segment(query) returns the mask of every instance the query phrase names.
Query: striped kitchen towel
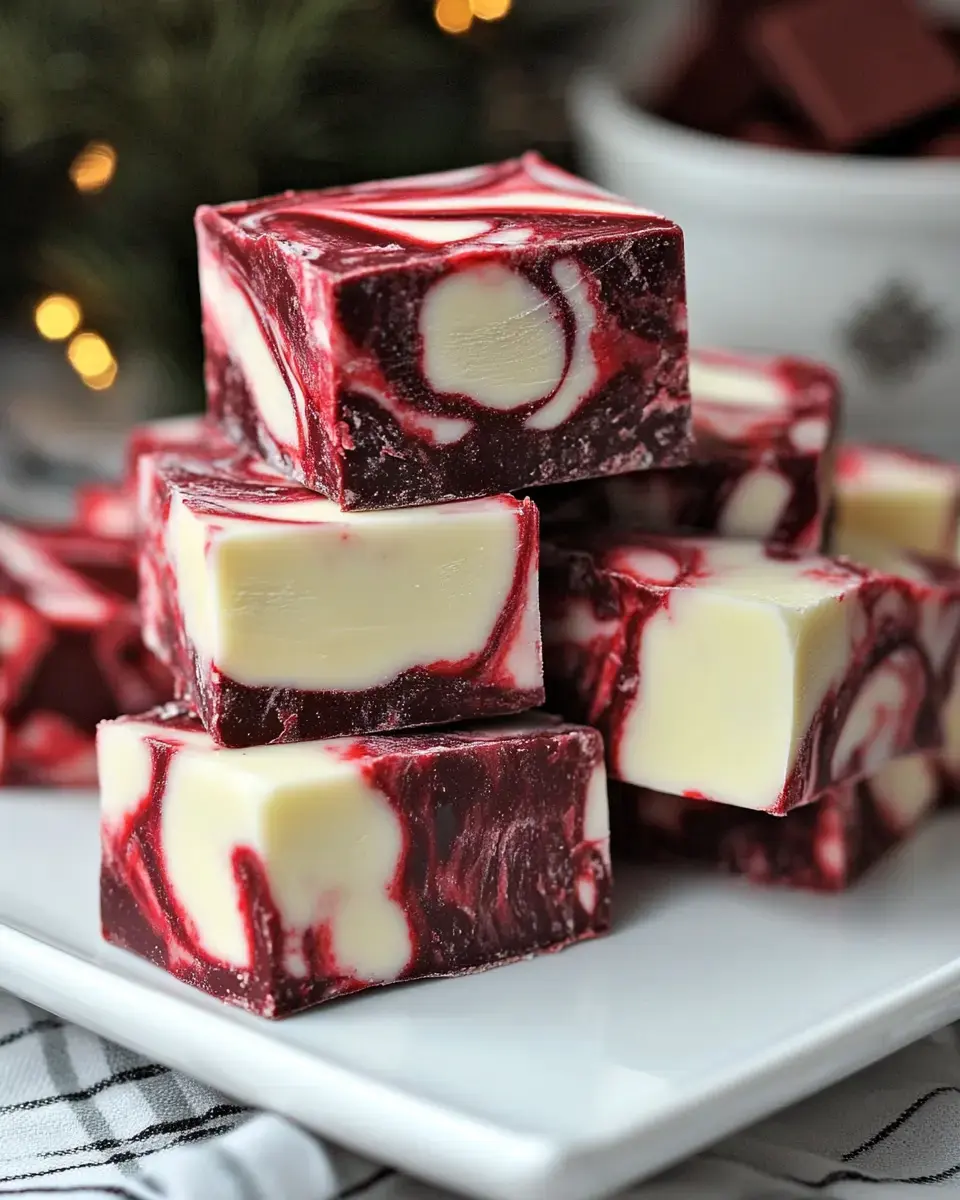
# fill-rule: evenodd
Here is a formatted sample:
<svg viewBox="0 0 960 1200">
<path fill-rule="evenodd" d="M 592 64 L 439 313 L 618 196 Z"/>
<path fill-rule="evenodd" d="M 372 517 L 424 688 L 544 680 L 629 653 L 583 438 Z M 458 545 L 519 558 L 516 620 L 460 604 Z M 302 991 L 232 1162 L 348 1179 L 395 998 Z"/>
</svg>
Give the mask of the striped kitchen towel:
<svg viewBox="0 0 960 1200">
<path fill-rule="evenodd" d="M 76 1197 L 80 1200 L 417 1200 L 449 1200 L 449 1195 L 332 1147 L 282 1119 L 244 1109 L 210 1089 L 0 991 L 0 1196 Z M 786 1200 L 793 1197 L 890 1198 L 937 1195 L 960 1198 L 960 1042 L 951 1027 L 818 1096 L 760 1124 L 654 1180 L 630 1189 L 624 1196 L 638 1200 Z"/>
</svg>

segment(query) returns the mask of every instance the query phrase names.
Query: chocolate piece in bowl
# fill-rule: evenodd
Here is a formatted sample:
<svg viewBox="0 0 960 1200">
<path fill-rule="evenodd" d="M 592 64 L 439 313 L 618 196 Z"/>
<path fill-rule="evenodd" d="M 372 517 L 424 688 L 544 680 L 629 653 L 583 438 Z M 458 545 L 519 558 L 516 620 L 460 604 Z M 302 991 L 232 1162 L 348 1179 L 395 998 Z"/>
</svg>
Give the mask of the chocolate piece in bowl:
<svg viewBox="0 0 960 1200">
<path fill-rule="evenodd" d="M 840 414 L 840 384 L 834 372 L 819 364 L 795 358 L 742 355 L 710 350 L 692 352 L 690 362 L 694 436 L 693 464 L 673 469 L 640 472 L 534 494 L 547 525 L 562 521 L 585 520 L 625 529 L 659 533 L 700 532 L 738 538 L 752 538 L 799 550 L 820 550 L 829 503 L 834 443 Z"/>
<path fill-rule="evenodd" d="M 919 754 L 895 760 L 868 777 L 832 786 L 813 802 L 780 816 L 615 783 L 611 784 L 610 802 L 614 855 L 641 862 L 690 862 L 714 866 L 762 885 L 778 885 L 822 891 L 840 891 L 852 885 L 911 836 L 935 808 L 943 793 L 943 783 L 936 756 Z"/>
<path fill-rule="evenodd" d="M 922 120 L 960 101 L 960 66 L 917 5 L 909 0 L 789 0 L 758 12 L 750 24 L 749 43 L 758 64 L 776 88 L 804 112 L 828 148 L 842 151 L 856 148 Z"/>
<path fill-rule="evenodd" d="M 800 555 L 751 542 L 617 533 L 545 545 L 542 566 L 544 653 L 548 706 L 570 718 L 596 725 L 605 735 L 611 777 L 661 791 L 779 814 L 810 801 L 827 788 L 878 769 L 896 757 L 939 747 L 960 634 L 960 595 L 955 578 L 932 580 L 924 567 L 907 577 L 817 555 Z"/>
<path fill-rule="evenodd" d="M 7 734 L 2 779 L 3 784 L 88 787 L 95 785 L 94 734 L 98 721 L 169 699 L 173 687 L 168 673 L 142 645 L 135 602 L 136 580 L 133 547 L 128 541 L 96 538 L 70 531 L 31 530 L 0 523 L 0 714 Z"/>
<path fill-rule="evenodd" d="M 173 669 L 181 693 L 195 704 L 206 728 L 220 745 L 246 746 L 393 729 L 510 714 L 537 706 L 543 699 L 538 600 L 538 517 L 534 504 L 503 495 L 441 505 L 366 513 L 344 513 L 328 500 L 273 473 L 261 463 L 199 462 L 146 454 L 140 464 L 145 535 L 141 563 L 141 603 L 146 641 Z"/>
<path fill-rule="evenodd" d="M 763 89 L 763 78 L 742 43 L 741 29 L 745 5 L 700 5 L 699 11 L 693 13 L 679 41 L 668 57 L 666 69 L 643 101 L 667 120 L 717 134 L 728 134 L 746 114 Z"/>
<path fill-rule="evenodd" d="M 531 155 L 498 165 L 199 209 L 197 219 L 209 411 L 235 441 L 347 510 L 389 509 L 495 494 L 531 486 L 686 461 L 690 436 L 682 233 L 673 222 L 628 203 Z"/>
<path fill-rule="evenodd" d="M 343 994 L 399 981 L 474 971 L 565 946 L 600 933 L 609 925 L 610 882 L 608 813 L 602 742 L 595 730 L 563 724 L 537 714 L 474 728 L 219 750 L 190 712 L 171 707 L 102 725 L 98 736 L 102 805 L 101 913 L 104 936 L 202 990 L 265 1016 L 277 1018 Z"/>
</svg>

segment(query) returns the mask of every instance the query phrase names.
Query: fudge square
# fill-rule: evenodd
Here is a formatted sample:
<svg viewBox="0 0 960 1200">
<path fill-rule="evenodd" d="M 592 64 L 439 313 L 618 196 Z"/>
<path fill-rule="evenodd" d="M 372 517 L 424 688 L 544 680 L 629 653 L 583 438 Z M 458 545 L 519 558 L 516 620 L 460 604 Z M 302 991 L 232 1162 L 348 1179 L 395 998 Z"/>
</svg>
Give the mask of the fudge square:
<svg viewBox="0 0 960 1200">
<path fill-rule="evenodd" d="M 832 535 L 833 551 L 874 568 L 899 574 L 914 575 L 960 589 L 960 566 L 955 559 L 938 558 L 905 549 L 891 541 L 853 532 L 848 522 L 836 524 Z M 950 806 L 960 804 L 960 654 L 958 656 L 948 697 L 943 710 L 943 745 L 934 760 L 939 774 L 941 803 Z M 895 527 L 888 531 L 895 534 Z"/>
<path fill-rule="evenodd" d="M 690 439 L 683 239 L 678 226 L 528 155 L 492 166 L 199 209 L 196 216 L 209 410 L 235 440 L 347 510 L 395 508 L 514 491 L 525 487 L 686 461 Z"/>
<path fill-rule="evenodd" d="M 614 853 L 626 859 L 647 862 L 699 862 L 741 875 L 758 884 L 778 884 L 821 891 L 840 891 L 856 882 L 862 875 L 910 837 L 936 807 L 943 786 L 936 756 L 918 754 L 892 761 L 872 775 L 829 787 L 816 801 L 780 816 L 619 784 L 611 786 L 610 812 Z"/>
<path fill-rule="evenodd" d="M 568 718 L 598 726 L 607 738 L 608 769 L 613 778 L 656 790 L 782 814 L 838 783 L 876 770 L 893 758 L 940 745 L 960 626 L 960 591 L 954 578 L 936 582 L 918 568 L 914 578 L 882 572 L 844 560 L 797 554 L 744 541 L 617 534 L 543 549 L 542 582 L 544 655 L 548 705 Z"/>
<path fill-rule="evenodd" d="M 700 349 L 689 354 L 694 439 L 693 461 L 687 466 L 630 473 L 601 480 L 559 486 L 534 494 L 546 526 L 575 521 L 657 533 L 696 532 L 755 539 L 800 550 L 820 550 L 829 503 L 835 437 L 840 413 L 840 384 L 834 373 L 817 363 L 790 357 L 765 357 Z"/>
<path fill-rule="evenodd" d="M 838 539 L 863 536 L 877 538 L 905 549 L 955 560 L 960 556 L 960 465 L 906 450 L 867 444 L 852 444 L 839 447 L 835 479 L 835 534 Z"/>
<path fill-rule="evenodd" d="M 300 740 L 512 714 L 537 706 L 543 698 L 538 595 L 538 517 L 534 504 L 505 496 L 385 512 L 343 513 L 331 501 L 271 473 L 260 463 L 204 463 L 147 455 L 140 460 L 145 543 L 141 558 L 141 603 L 145 640 L 174 672 L 182 696 L 191 699 L 216 743 L 233 747 Z"/>
<path fill-rule="evenodd" d="M 569 945 L 608 928 L 610 898 L 609 829 L 602 742 L 597 731 L 561 723 L 537 714 L 465 729 L 218 750 L 191 711 L 174 706 L 101 725 L 98 737 L 102 806 L 101 914 L 104 936 L 209 993 L 268 1017 L 279 1017 L 345 993 L 403 980 L 468 972 Z"/>
<path fill-rule="evenodd" d="M 757 539 L 802 550 L 820 550 L 830 493 L 832 452 L 840 413 L 840 384 L 834 373 L 817 363 L 786 357 L 765 358 L 702 350 L 690 359 L 690 384 L 693 408 L 694 462 L 683 468 L 632 474 L 604 481 L 614 523 L 653 532 L 673 533 L 683 530 Z"/>
<path fill-rule="evenodd" d="M 136 576 L 133 546 L 127 541 L 98 538 L 75 532 L 20 528 L 0 523 L 0 723 L 4 730 L 5 751 L 0 769 L 0 783 L 18 786 L 90 787 L 96 784 L 94 735 L 98 721 L 170 699 L 174 691 L 167 671 L 143 648 L 135 600 Z"/>
<path fill-rule="evenodd" d="M 186 416 L 160 419 L 135 426 L 128 437 L 123 477 L 118 482 L 82 484 L 75 493 L 75 522 L 79 529 L 95 536 L 134 538 L 138 532 L 137 509 L 137 476 L 139 459 L 145 455 L 163 452 L 207 455 L 216 450 L 226 457 L 236 455 L 236 450 L 215 425 L 204 416 Z"/>
</svg>

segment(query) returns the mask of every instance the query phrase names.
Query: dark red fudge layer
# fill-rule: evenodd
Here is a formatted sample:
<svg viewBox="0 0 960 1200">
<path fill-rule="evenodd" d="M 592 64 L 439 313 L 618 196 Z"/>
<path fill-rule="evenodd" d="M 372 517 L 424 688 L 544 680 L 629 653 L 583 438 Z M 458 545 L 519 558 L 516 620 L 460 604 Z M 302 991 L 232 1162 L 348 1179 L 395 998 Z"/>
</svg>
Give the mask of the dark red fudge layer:
<svg viewBox="0 0 960 1200">
<path fill-rule="evenodd" d="M 192 676 L 177 669 L 178 691 L 195 703 L 206 726 L 217 731 L 218 739 L 224 746 L 239 747 L 310 740 L 359 732 L 368 729 L 387 731 L 420 727 L 443 722 L 478 719 L 525 711 L 543 702 L 543 688 L 519 689 L 495 682 L 484 683 L 469 674 L 443 674 L 435 670 L 411 670 L 398 675 L 389 684 L 354 692 L 336 691 L 320 692 L 243 686 L 215 669 L 205 672 L 194 660 Z M 478 663 L 474 676 L 487 669 L 488 658 Z"/>
<path fill-rule="evenodd" d="M 671 471 L 652 471 L 605 482 L 576 483 L 532 492 L 547 531 L 570 525 L 600 528 L 623 528 L 655 533 L 688 533 L 719 534 L 731 503 L 756 470 L 756 465 L 740 458 L 676 468 Z M 820 549 L 824 539 L 828 512 L 822 455 L 765 456 L 763 468 L 780 476 L 786 482 L 789 498 L 766 525 L 750 530 L 750 534 L 769 544 L 799 551 Z"/>
<path fill-rule="evenodd" d="M 351 757 L 379 756 L 362 766 L 371 784 L 387 796 L 403 827 L 404 849 L 390 895 L 403 906 L 414 951 L 398 981 L 464 974 L 563 947 L 605 931 L 609 927 L 611 878 L 606 841 L 592 841 L 584 825 L 590 786 L 602 757 L 602 743 L 594 730 L 546 723 L 507 740 L 498 736 L 500 725 L 461 731 L 372 737 L 355 744 Z M 253 969 L 239 972 L 210 959 L 198 944 L 166 881 L 160 833 L 166 783 L 177 746 L 151 741 L 152 776 L 142 803 L 117 835 L 104 834 L 101 892 L 102 933 L 107 940 L 147 959 L 195 987 L 264 1016 L 280 1017 L 371 985 L 341 971 L 323 926 L 307 931 L 302 948 L 308 975 L 292 976 L 285 965 L 288 936 L 255 851 L 243 847 L 234 852 L 234 872 L 247 926 Z M 165 719 L 170 728 L 201 729 L 197 719 L 174 714 Z"/>
<path fill-rule="evenodd" d="M 835 374 L 819 363 L 785 356 L 771 358 L 700 349 L 691 355 L 691 365 L 742 373 L 747 388 L 761 379 L 780 392 L 781 399 L 766 405 L 725 397 L 719 400 L 698 392 L 693 370 L 693 463 L 669 470 L 654 470 L 540 490 L 532 494 L 548 527 L 574 522 L 655 533 L 715 533 L 729 537 L 749 537 L 797 550 L 819 551 L 823 543 L 833 470 L 834 445 L 840 416 L 840 384 Z M 773 475 L 783 482 L 783 496 L 773 501 L 764 482 Z"/>
<path fill-rule="evenodd" d="M 697 862 L 747 877 L 752 883 L 839 892 L 852 884 L 915 831 L 935 805 L 941 790 L 935 764 L 931 758 L 919 794 L 890 794 L 874 776 L 830 789 L 821 798 L 780 817 L 690 798 L 671 796 L 618 783 L 611 784 L 611 820 L 614 853 L 624 858 L 644 862 Z"/>
<path fill-rule="evenodd" d="M 672 222 L 634 207 L 527 154 L 523 159 L 462 172 L 201 209 L 198 214 L 209 408 L 232 438 L 346 509 L 392 508 L 500 493 L 530 486 L 687 461 L 689 445 L 683 234 Z M 531 288 L 565 346 L 563 370 L 540 397 L 505 408 L 431 385 L 425 357 L 425 304 L 439 284 L 494 268 Z M 282 436 L 264 420 L 215 299 L 226 286 L 256 328 L 286 387 L 297 436 Z M 559 420 L 537 428 L 570 387 L 577 392 Z M 510 357 L 512 333 L 508 321 L 494 355 Z"/>
</svg>

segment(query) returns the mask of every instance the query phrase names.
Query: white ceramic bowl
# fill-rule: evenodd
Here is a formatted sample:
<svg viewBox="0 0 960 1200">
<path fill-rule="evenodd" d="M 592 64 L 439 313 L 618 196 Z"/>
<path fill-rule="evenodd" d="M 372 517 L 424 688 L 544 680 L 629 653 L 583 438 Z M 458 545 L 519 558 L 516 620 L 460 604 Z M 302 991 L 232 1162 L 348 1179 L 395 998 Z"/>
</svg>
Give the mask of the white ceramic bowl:
<svg viewBox="0 0 960 1200">
<path fill-rule="evenodd" d="M 677 221 L 685 230 L 691 338 L 698 344 L 807 354 L 839 368 L 847 387 L 847 429 L 853 434 L 960 457 L 960 162 L 949 160 L 859 158 L 766 149 L 681 128 L 633 105 L 624 94 L 649 82 L 688 19 L 695 0 L 647 0 L 607 50 L 602 66 L 583 73 L 571 87 L 571 115 L 586 169 L 601 184 Z M 957 11 L 957 0 L 936 6 Z"/>
</svg>

